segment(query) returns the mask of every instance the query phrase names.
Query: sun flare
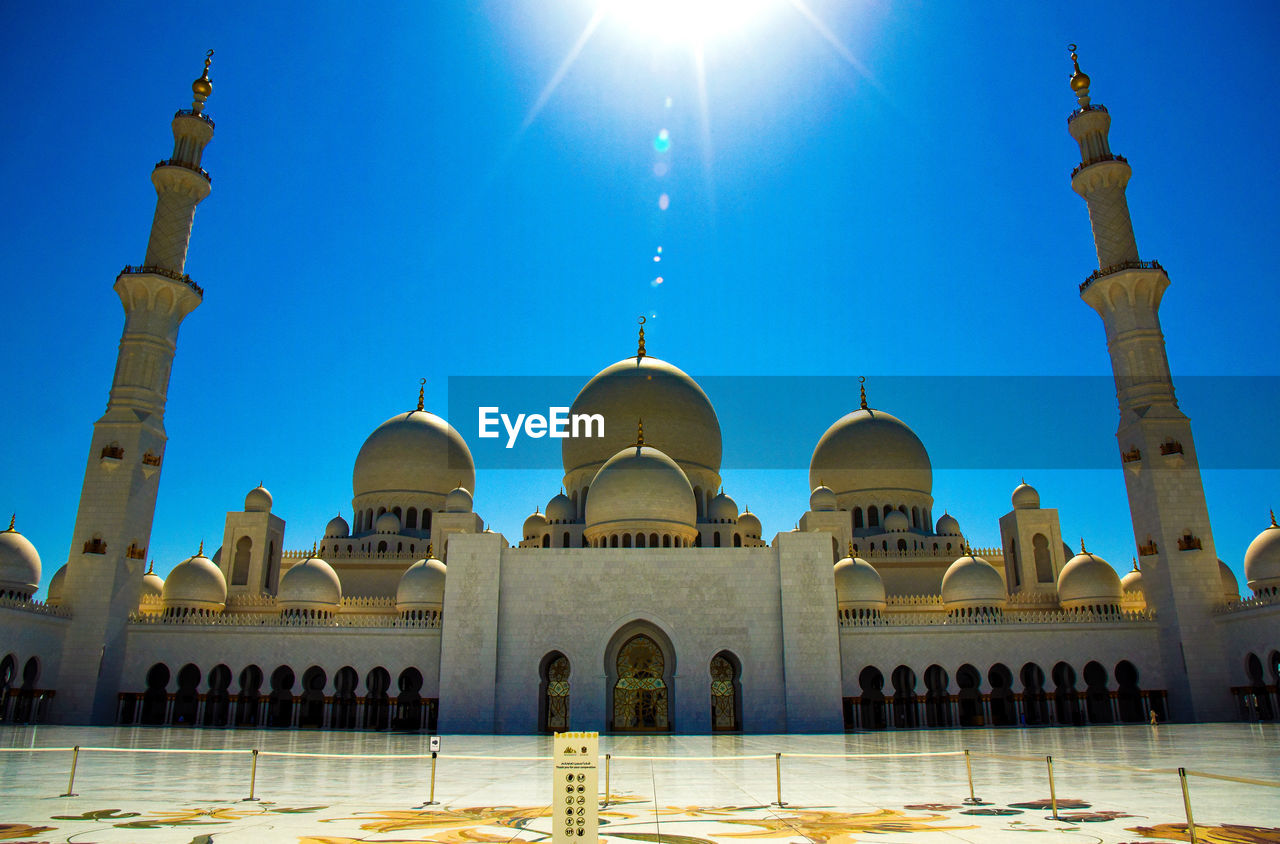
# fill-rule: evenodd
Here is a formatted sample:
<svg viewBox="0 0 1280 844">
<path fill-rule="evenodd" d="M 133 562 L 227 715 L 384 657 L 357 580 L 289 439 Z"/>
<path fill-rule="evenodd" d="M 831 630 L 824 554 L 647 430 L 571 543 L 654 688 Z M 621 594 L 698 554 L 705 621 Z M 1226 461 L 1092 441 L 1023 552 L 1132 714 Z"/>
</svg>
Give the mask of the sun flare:
<svg viewBox="0 0 1280 844">
<path fill-rule="evenodd" d="M 700 44 L 712 39 L 740 32 L 759 19 L 768 6 L 777 5 L 777 0 L 600 0 L 598 7 L 606 17 L 624 25 L 638 36 L 672 42 L 684 42 Z"/>
</svg>

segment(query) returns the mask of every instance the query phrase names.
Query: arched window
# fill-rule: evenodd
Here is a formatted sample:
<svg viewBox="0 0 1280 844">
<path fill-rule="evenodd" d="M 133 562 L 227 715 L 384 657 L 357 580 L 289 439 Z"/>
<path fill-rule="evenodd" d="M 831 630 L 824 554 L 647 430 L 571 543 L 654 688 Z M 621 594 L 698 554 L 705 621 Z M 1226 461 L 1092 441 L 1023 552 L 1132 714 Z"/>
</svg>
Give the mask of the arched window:
<svg viewBox="0 0 1280 844">
<path fill-rule="evenodd" d="M 853 512 L 853 526 L 856 530 L 864 527 L 863 514 L 861 507 L 854 507 Z"/>
<path fill-rule="evenodd" d="M 1033 551 L 1037 580 L 1041 583 L 1051 583 L 1054 579 L 1048 545 L 1048 540 L 1043 534 L 1037 533 L 1033 538 Z"/>
<path fill-rule="evenodd" d="M 569 531 L 564 531 L 562 539 L 562 547 L 566 548 L 570 547 L 571 539 Z"/>
<path fill-rule="evenodd" d="M 543 701 L 541 707 L 543 711 L 542 729 L 547 732 L 565 731 L 569 728 L 570 662 L 561 652 L 553 652 L 544 658 L 541 673 Z"/>
<path fill-rule="evenodd" d="M 700 486 L 694 486 L 694 494 L 696 505 L 696 512 L 697 520 L 701 521 L 704 514 L 703 494 Z"/>
<path fill-rule="evenodd" d="M 427 531 L 431 531 L 432 521 L 432 512 L 430 508 L 424 508 L 422 512 L 422 530 Z"/>
<path fill-rule="evenodd" d="M 742 539 L 740 534 L 736 533 L 734 535 L 734 541 L 733 543 L 734 547 L 742 547 Z"/>
<path fill-rule="evenodd" d="M 629 533 L 627 533 L 622 535 L 622 548 L 632 548 L 632 535 Z"/>
<path fill-rule="evenodd" d="M 550 533 L 543 535 L 541 542 L 541 548 L 551 548 L 551 542 Z"/>
<path fill-rule="evenodd" d="M 879 526 L 879 516 L 877 507 L 874 505 L 868 508 L 868 527 L 874 527 Z"/>
<path fill-rule="evenodd" d="M 164 723 L 168 698 L 167 687 L 171 674 L 166 665 L 162 663 L 156 663 L 148 671 L 146 675 L 146 689 L 143 695 L 141 718 L 141 723 L 149 725 L 159 725 Z M 16 712 L 13 720 L 26 720 L 17 716 Z"/>
<path fill-rule="evenodd" d="M 671 538 L 670 534 L 664 534 L 663 539 L 663 548 L 671 547 Z"/>
<path fill-rule="evenodd" d="M 1016 539 L 1011 538 L 1008 551 L 1007 578 L 1016 587 L 1021 586 L 1021 574 L 1020 570 Z"/>
<path fill-rule="evenodd" d="M 379 518 L 387 512 L 387 509 L 384 507 L 379 507 L 377 510 L 377 517 Z"/>
<path fill-rule="evenodd" d="M 388 543 L 384 540 L 378 542 L 377 549 L 377 553 L 383 553 L 387 552 L 388 548 Z"/>
<path fill-rule="evenodd" d="M 279 560 L 277 554 L 273 539 L 268 544 L 268 551 L 266 563 L 264 570 L 264 588 L 273 591 L 277 578 Z"/>
<path fill-rule="evenodd" d="M 396 519 L 403 523 L 403 516 L 402 509 L 398 506 L 392 508 L 391 512 L 398 518 Z"/>
<path fill-rule="evenodd" d="M 740 729 L 739 672 L 735 658 L 727 652 L 722 651 L 713 658 L 710 664 L 711 686 L 711 722 L 713 731 L 735 731 Z"/>
<path fill-rule="evenodd" d="M 913 527 L 918 528 L 920 525 L 919 514 L 920 516 L 918 507 L 913 506 L 911 509 L 911 522 Z"/>
<path fill-rule="evenodd" d="M 239 538 L 236 544 L 232 572 L 232 586 L 247 585 L 248 581 L 252 542 L 248 536 Z"/>
<path fill-rule="evenodd" d="M 721 535 L 719 531 L 715 531 L 713 534 L 713 547 L 721 547 Z"/>
<path fill-rule="evenodd" d="M 620 731 L 664 731 L 669 729 L 668 692 L 664 677 L 665 657 L 659 645 L 649 636 L 641 634 L 632 637 L 620 649 L 616 660 L 617 680 L 614 687 L 613 704 L 613 729 Z"/>
<path fill-rule="evenodd" d="M 651 533 L 649 539 L 648 547 L 653 548 L 659 547 L 659 541 L 657 533 Z"/>
<path fill-rule="evenodd" d="M 898 539 L 897 543 L 897 547 L 898 551 L 902 552 L 907 550 L 907 544 L 905 539 Z"/>
<path fill-rule="evenodd" d="M 418 512 L 416 507 L 409 507 L 406 512 L 404 526 L 407 529 L 417 529 Z"/>
</svg>

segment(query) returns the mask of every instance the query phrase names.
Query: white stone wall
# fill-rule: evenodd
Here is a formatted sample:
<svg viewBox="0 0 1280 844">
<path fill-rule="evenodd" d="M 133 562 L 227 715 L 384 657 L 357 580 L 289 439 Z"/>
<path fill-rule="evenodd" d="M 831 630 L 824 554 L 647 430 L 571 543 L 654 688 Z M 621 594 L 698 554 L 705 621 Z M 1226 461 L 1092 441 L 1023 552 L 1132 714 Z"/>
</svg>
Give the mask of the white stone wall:
<svg viewBox="0 0 1280 844">
<path fill-rule="evenodd" d="M 0 606 L 0 661 L 12 654 L 16 663 L 16 674 L 12 684 L 15 688 L 21 685 L 23 668 L 30 658 L 35 657 L 40 665 L 40 671 L 36 684 L 38 688 L 57 689 L 64 637 L 69 625 L 68 619 L 50 615 L 39 614 L 8 606 Z"/>
<path fill-rule="evenodd" d="M 1246 671 L 1246 661 L 1250 653 L 1254 653 L 1263 664 L 1265 682 L 1269 685 L 1276 681 L 1268 666 L 1268 658 L 1273 651 L 1280 651 L 1280 603 L 1244 610 L 1224 613 L 1216 617 L 1226 651 L 1224 661 L 1231 687 L 1251 684 Z"/>
</svg>

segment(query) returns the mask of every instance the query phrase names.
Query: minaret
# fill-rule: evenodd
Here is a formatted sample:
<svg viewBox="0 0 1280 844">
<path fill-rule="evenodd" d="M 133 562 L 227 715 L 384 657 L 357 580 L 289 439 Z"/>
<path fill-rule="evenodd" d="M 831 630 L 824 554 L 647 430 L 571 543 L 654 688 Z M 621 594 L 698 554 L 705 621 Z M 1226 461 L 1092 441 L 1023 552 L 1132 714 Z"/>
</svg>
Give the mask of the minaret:
<svg viewBox="0 0 1280 844">
<path fill-rule="evenodd" d="M 194 82 L 192 108 L 177 111 L 171 124 L 175 142 L 172 156 L 156 164 L 151 179 L 159 195 L 145 258 L 140 266 L 126 266 L 114 283 L 126 317 L 106 413 L 95 423 L 67 565 L 64 601 L 73 615 L 64 643 L 54 717 L 62 723 L 113 723 L 120 682 L 128 614 L 137 610 L 166 442 L 163 415 L 180 322 L 202 301 L 202 291 L 184 272 L 195 206 L 209 194 L 212 180 L 200 166 L 202 153 L 214 133 L 214 124 L 202 111 L 212 88 L 208 73 L 213 51 L 208 52 L 203 75 Z"/>
<path fill-rule="evenodd" d="M 1172 716 L 1179 720 L 1225 720 L 1233 717 L 1224 649 L 1212 611 L 1223 601 L 1217 560 L 1189 418 L 1178 409 L 1157 312 L 1170 279 L 1157 261 L 1142 261 L 1139 256 L 1124 192 L 1132 171 L 1125 159 L 1110 152 L 1108 137 L 1110 118 L 1105 107 L 1090 103 L 1090 78 L 1080 70 L 1074 44 L 1070 46 L 1074 70 L 1070 83 L 1080 105 L 1068 118 L 1068 130 L 1080 146 L 1081 162 L 1072 173 L 1072 188 L 1086 200 L 1100 267 L 1080 285 L 1081 296 L 1103 319 L 1119 401 L 1120 419 L 1117 434 L 1146 596 L 1157 612 L 1162 668 Z"/>
</svg>

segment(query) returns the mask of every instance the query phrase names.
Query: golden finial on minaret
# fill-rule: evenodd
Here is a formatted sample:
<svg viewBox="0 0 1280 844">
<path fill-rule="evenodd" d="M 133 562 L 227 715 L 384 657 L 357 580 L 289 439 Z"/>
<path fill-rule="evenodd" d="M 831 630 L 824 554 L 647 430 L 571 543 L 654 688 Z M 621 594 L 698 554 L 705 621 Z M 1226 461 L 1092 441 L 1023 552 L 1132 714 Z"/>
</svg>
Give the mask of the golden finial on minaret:
<svg viewBox="0 0 1280 844">
<path fill-rule="evenodd" d="M 426 554 L 426 559 L 431 559 L 433 555 L 433 544 L 429 542 Z"/>
<path fill-rule="evenodd" d="M 151 559 L 148 565 L 148 568 L 145 574 L 154 574 L 154 559 Z"/>
<path fill-rule="evenodd" d="M 317 558 L 317 543 L 313 540 L 313 547 L 311 553 L 310 558 Z"/>
<path fill-rule="evenodd" d="M 848 555 L 851 560 L 854 556 L 853 544 L 851 540 L 848 543 Z"/>
<path fill-rule="evenodd" d="M 1080 542 L 1081 554 L 1088 554 L 1088 553 L 1085 547 L 1085 542 L 1082 536 Z"/>
<path fill-rule="evenodd" d="M 638 419 L 638 425 L 636 447 L 642 447 L 645 445 L 643 431 L 643 423 L 642 419 Z"/>
<path fill-rule="evenodd" d="M 1276 517 L 1273 509 L 1270 510 L 1271 527 L 1280 527 L 1280 524 L 1277 524 Z M 13 528 L 13 523 L 11 518 L 10 530 L 14 529 Z"/>
<path fill-rule="evenodd" d="M 424 410 L 424 394 L 426 379 L 422 378 L 420 381 L 420 387 L 417 406 L 416 410 L 420 412 Z"/>
<path fill-rule="evenodd" d="M 1132 571 L 1139 572 L 1139 568 L 1136 560 L 1136 556 L 1131 558 L 1132 564 Z"/>
<path fill-rule="evenodd" d="M 638 349 L 637 356 L 638 360 L 646 355 L 644 326 L 646 322 L 646 318 L 642 315 L 637 319 L 640 326 L 639 332 Z"/>
<path fill-rule="evenodd" d="M 5 532 L 15 532 L 16 530 L 15 526 L 16 520 L 16 513 L 11 515 L 11 519 L 8 527 Z M 1273 515 L 1272 522 L 1274 526 L 1274 515 Z"/>
<path fill-rule="evenodd" d="M 200 557 L 203 556 L 203 539 L 201 539 L 199 545 L 198 551 L 196 556 Z"/>
<path fill-rule="evenodd" d="M 214 50 L 210 48 L 206 55 L 204 70 L 202 76 L 192 83 L 192 89 L 194 98 L 192 109 L 194 113 L 200 114 L 205 102 L 212 92 L 212 86 L 209 76 L 209 69 Z"/>
<path fill-rule="evenodd" d="M 1077 45 L 1073 43 L 1068 45 L 1073 66 L 1073 72 L 1070 78 L 1070 84 L 1072 91 L 1076 94 L 1081 106 L 1086 106 L 1089 102 L 1089 92 L 1091 81 L 1089 76 L 1080 70 L 1078 62 Z"/>
<path fill-rule="evenodd" d="M 860 409 L 865 410 L 869 409 L 866 395 L 865 384 L 866 379 L 864 375 L 859 377 L 860 389 Z"/>
</svg>

